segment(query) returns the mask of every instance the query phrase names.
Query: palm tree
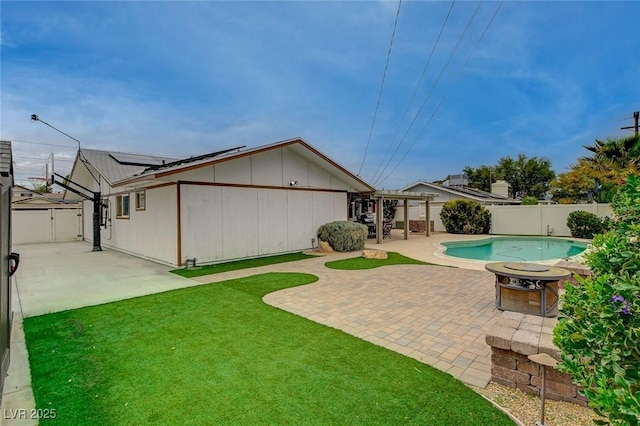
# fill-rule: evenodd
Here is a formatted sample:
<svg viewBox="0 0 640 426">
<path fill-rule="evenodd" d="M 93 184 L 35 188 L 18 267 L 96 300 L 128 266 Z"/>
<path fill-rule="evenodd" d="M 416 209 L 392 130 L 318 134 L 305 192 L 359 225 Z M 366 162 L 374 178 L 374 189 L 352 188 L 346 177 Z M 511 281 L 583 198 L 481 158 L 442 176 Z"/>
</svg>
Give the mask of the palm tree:
<svg viewBox="0 0 640 426">
<path fill-rule="evenodd" d="M 590 157 L 585 157 L 585 159 L 593 164 L 596 168 L 603 171 L 608 170 L 611 177 L 617 180 L 625 177 L 630 173 L 638 173 L 638 169 L 640 165 L 640 136 L 631 136 L 626 138 L 612 139 L 607 138 L 604 142 L 596 139 L 594 146 L 584 145 L 584 148 L 594 154 Z"/>
</svg>

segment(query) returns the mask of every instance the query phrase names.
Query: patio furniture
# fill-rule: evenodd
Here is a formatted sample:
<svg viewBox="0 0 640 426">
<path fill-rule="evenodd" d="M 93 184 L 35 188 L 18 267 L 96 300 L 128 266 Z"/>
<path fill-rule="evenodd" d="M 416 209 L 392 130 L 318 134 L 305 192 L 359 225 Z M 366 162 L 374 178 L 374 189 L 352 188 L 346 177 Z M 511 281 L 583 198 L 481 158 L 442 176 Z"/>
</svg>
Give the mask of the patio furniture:
<svg viewBox="0 0 640 426">
<path fill-rule="evenodd" d="M 559 280 L 567 278 L 572 274 L 568 271 L 558 267 L 529 263 L 494 262 L 486 264 L 485 269 L 495 274 L 496 307 L 501 310 L 513 311 L 533 315 L 538 315 L 544 317 L 550 317 L 557 316 L 559 297 L 558 292 Z"/>
<path fill-rule="evenodd" d="M 368 228 L 368 238 L 375 238 L 376 236 L 376 231 L 375 216 L 372 214 L 366 213 L 359 216 L 357 221 L 367 226 Z"/>
</svg>

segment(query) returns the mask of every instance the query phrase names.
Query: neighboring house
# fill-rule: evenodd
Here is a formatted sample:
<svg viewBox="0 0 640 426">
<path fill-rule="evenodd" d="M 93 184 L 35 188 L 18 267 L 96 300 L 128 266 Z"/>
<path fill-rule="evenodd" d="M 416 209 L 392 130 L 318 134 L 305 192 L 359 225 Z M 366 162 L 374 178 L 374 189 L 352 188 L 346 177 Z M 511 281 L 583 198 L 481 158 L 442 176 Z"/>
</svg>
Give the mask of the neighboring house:
<svg viewBox="0 0 640 426">
<path fill-rule="evenodd" d="M 35 207 L 55 208 L 65 204 L 70 205 L 77 204 L 77 201 L 64 201 L 64 192 L 48 193 L 42 193 L 25 187 L 20 185 L 14 185 L 12 197 L 12 209 L 29 209 Z"/>
<path fill-rule="evenodd" d="M 371 193 L 375 189 L 301 139 L 291 139 L 251 149 L 237 148 L 180 160 L 155 156 L 82 149 L 78 152 L 69 181 L 100 193 L 106 209 L 102 212 L 101 245 L 170 265 L 180 266 L 196 258 L 197 265 L 311 249 L 316 243 L 316 232 L 319 226 L 332 221 L 348 219 L 350 195 L 354 193 Z M 92 220 L 84 220 L 84 237 L 90 241 L 93 235 Z M 85 218 L 92 217 L 93 203 L 84 200 Z M 70 191 L 66 191 L 65 199 L 79 198 Z"/>
<path fill-rule="evenodd" d="M 507 196 L 507 183 L 503 181 L 499 181 L 492 184 L 493 191 L 491 193 L 462 185 L 453 185 L 445 183 L 441 184 L 437 184 L 420 181 L 401 189 L 403 191 L 430 192 L 438 195 L 432 204 L 434 206 L 442 205 L 448 201 L 460 199 L 475 201 L 483 205 L 517 205 L 521 204 L 521 200 L 514 199 Z"/>
<path fill-rule="evenodd" d="M 521 200 L 513 199 L 508 197 L 508 184 L 503 181 L 499 181 L 492 184 L 492 193 L 475 189 L 464 185 L 464 180 L 458 181 L 447 181 L 442 184 L 437 184 L 420 181 L 401 189 L 400 191 L 419 192 L 426 192 L 434 194 L 435 198 L 430 204 L 430 210 L 431 230 L 440 232 L 445 231 L 444 225 L 441 223 L 439 214 L 444 203 L 453 200 L 468 200 L 475 201 L 483 205 L 521 205 Z M 410 221 L 422 220 L 425 216 L 425 204 L 414 201 L 409 204 L 409 212 L 408 216 Z M 400 202 L 396 211 L 396 223 L 401 225 L 404 214 L 404 203 Z"/>
<path fill-rule="evenodd" d="M 66 202 L 63 198 L 64 193 L 41 193 L 19 185 L 14 185 L 11 205 L 12 211 L 12 244 L 60 242 L 82 240 L 82 205 L 74 200 Z"/>
</svg>

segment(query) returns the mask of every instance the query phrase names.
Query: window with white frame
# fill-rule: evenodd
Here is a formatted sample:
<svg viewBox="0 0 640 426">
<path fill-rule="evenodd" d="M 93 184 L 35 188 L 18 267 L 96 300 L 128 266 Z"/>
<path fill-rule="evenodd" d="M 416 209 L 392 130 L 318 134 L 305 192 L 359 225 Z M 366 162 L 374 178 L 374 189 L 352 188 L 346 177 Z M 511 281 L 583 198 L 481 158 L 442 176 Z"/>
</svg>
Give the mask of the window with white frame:
<svg viewBox="0 0 640 426">
<path fill-rule="evenodd" d="M 136 197 L 135 199 L 136 201 L 136 210 L 146 210 L 146 196 L 145 191 L 139 191 L 135 193 Z"/>
<path fill-rule="evenodd" d="M 122 195 L 116 196 L 116 218 L 129 218 L 130 210 L 130 194 L 125 194 L 127 195 Z"/>
</svg>

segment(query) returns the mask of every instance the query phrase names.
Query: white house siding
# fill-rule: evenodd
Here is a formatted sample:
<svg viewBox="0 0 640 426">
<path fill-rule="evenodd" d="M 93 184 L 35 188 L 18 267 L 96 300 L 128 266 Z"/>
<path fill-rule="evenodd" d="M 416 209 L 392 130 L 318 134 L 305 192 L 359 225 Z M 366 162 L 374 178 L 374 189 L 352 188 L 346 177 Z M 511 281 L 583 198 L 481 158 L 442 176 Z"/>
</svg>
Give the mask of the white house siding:
<svg viewBox="0 0 640 426">
<path fill-rule="evenodd" d="M 269 186 L 285 186 L 285 178 L 282 171 L 282 161 L 283 149 L 277 149 L 256 154 L 251 156 L 251 183 Z M 286 185 L 289 185 L 290 180 L 286 181 Z"/>
<path fill-rule="evenodd" d="M 225 161 L 175 174 L 168 176 L 167 181 L 174 182 L 227 183 L 241 185 L 307 188 L 312 189 L 327 189 L 343 191 L 348 191 L 349 187 L 346 183 L 287 147 L 256 153 L 246 157 L 236 158 L 230 161 Z"/>
<path fill-rule="evenodd" d="M 163 263 L 176 264 L 177 256 L 177 230 L 176 185 L 171 185 L 145 190 L 146 210 L 136 210 L 135 201 L 135 191 L 127 192 L 120 191 L 119 195 L 130 194 L 130 214 L 128 219 L 116 219 L 116 195 L 108 196 L 110 222 L 106 228 L 101 228 L 101 246 L 119 250 Z M 85 240 L 93 242 L 93 203 L 86 200 L 83 204 L 85 217 L 84 226 Z M 117 188 L 111 190 L 106 183 L 103 187 L 103 193 L 117 193 Z"/>
<path fill-rule="evenodd" d="M 188 258 L 196 258 L 199 264 L 303 250 L 311 247 L 318 227 L 322 224 L 336 220 L 346 220 L 347 193 L 279 189 L 183 184 L 180 189 L 182 257 L 182 261 Z"/>
<path fill-rule="evenodd" d="M 289 149 L 279 149 L 282 153 L 282 185 L 289 185 L 290 182 L 297 181 L 299 187 L 310 187 L 309 178 L 309 162 Z"/>
<path fill-rule="evenodd" d="M 351 186 L 333 174 L 336 169 L 327 162 L 327 170 L 315 163 L 318 159 L 317 155 L 299 147 L 283 146 L 212 163 L 204 166 L 186 165 L 183 172 L 158 171 L 157 182 L 166 186 L 146 190 L 146 211 L 135 211 L 135 190 L 130 187 L 130 215 L 128 219 L 116 219 L 116 196 L 125 193 L 123 187 L 112 188 L 103 180 L 102 195 L 109 200 L 111 225 L 101 231 L 102 246 L 111 248 L 172 265 L 184 264 L 186 259 L 197 259 L 197 264 L 203 264 L 303 250 L 312 247 L 319 226 L 328 222 L 347 219 L 347 193 Z M 92 241 L 92 202 L 84 202 L 85 222 L 85 239 Z M 82 166 L 74 172 L 84 184 L 92 179 Z"/>
<path fill-rule="evenodd" d="M 222 216 L 217 218 L 212 218 L 209 220 L 219 220 L 223 225 L 222 239 L 223 259 L 235 259 L 245 257 L 253 257 L 259 255 L 258 246 L 258 234 L 260 213 L 258 210 L 258 190 L 254 188 L 233 188 L 223 187 L 222 190 Z"/>
</svg>

